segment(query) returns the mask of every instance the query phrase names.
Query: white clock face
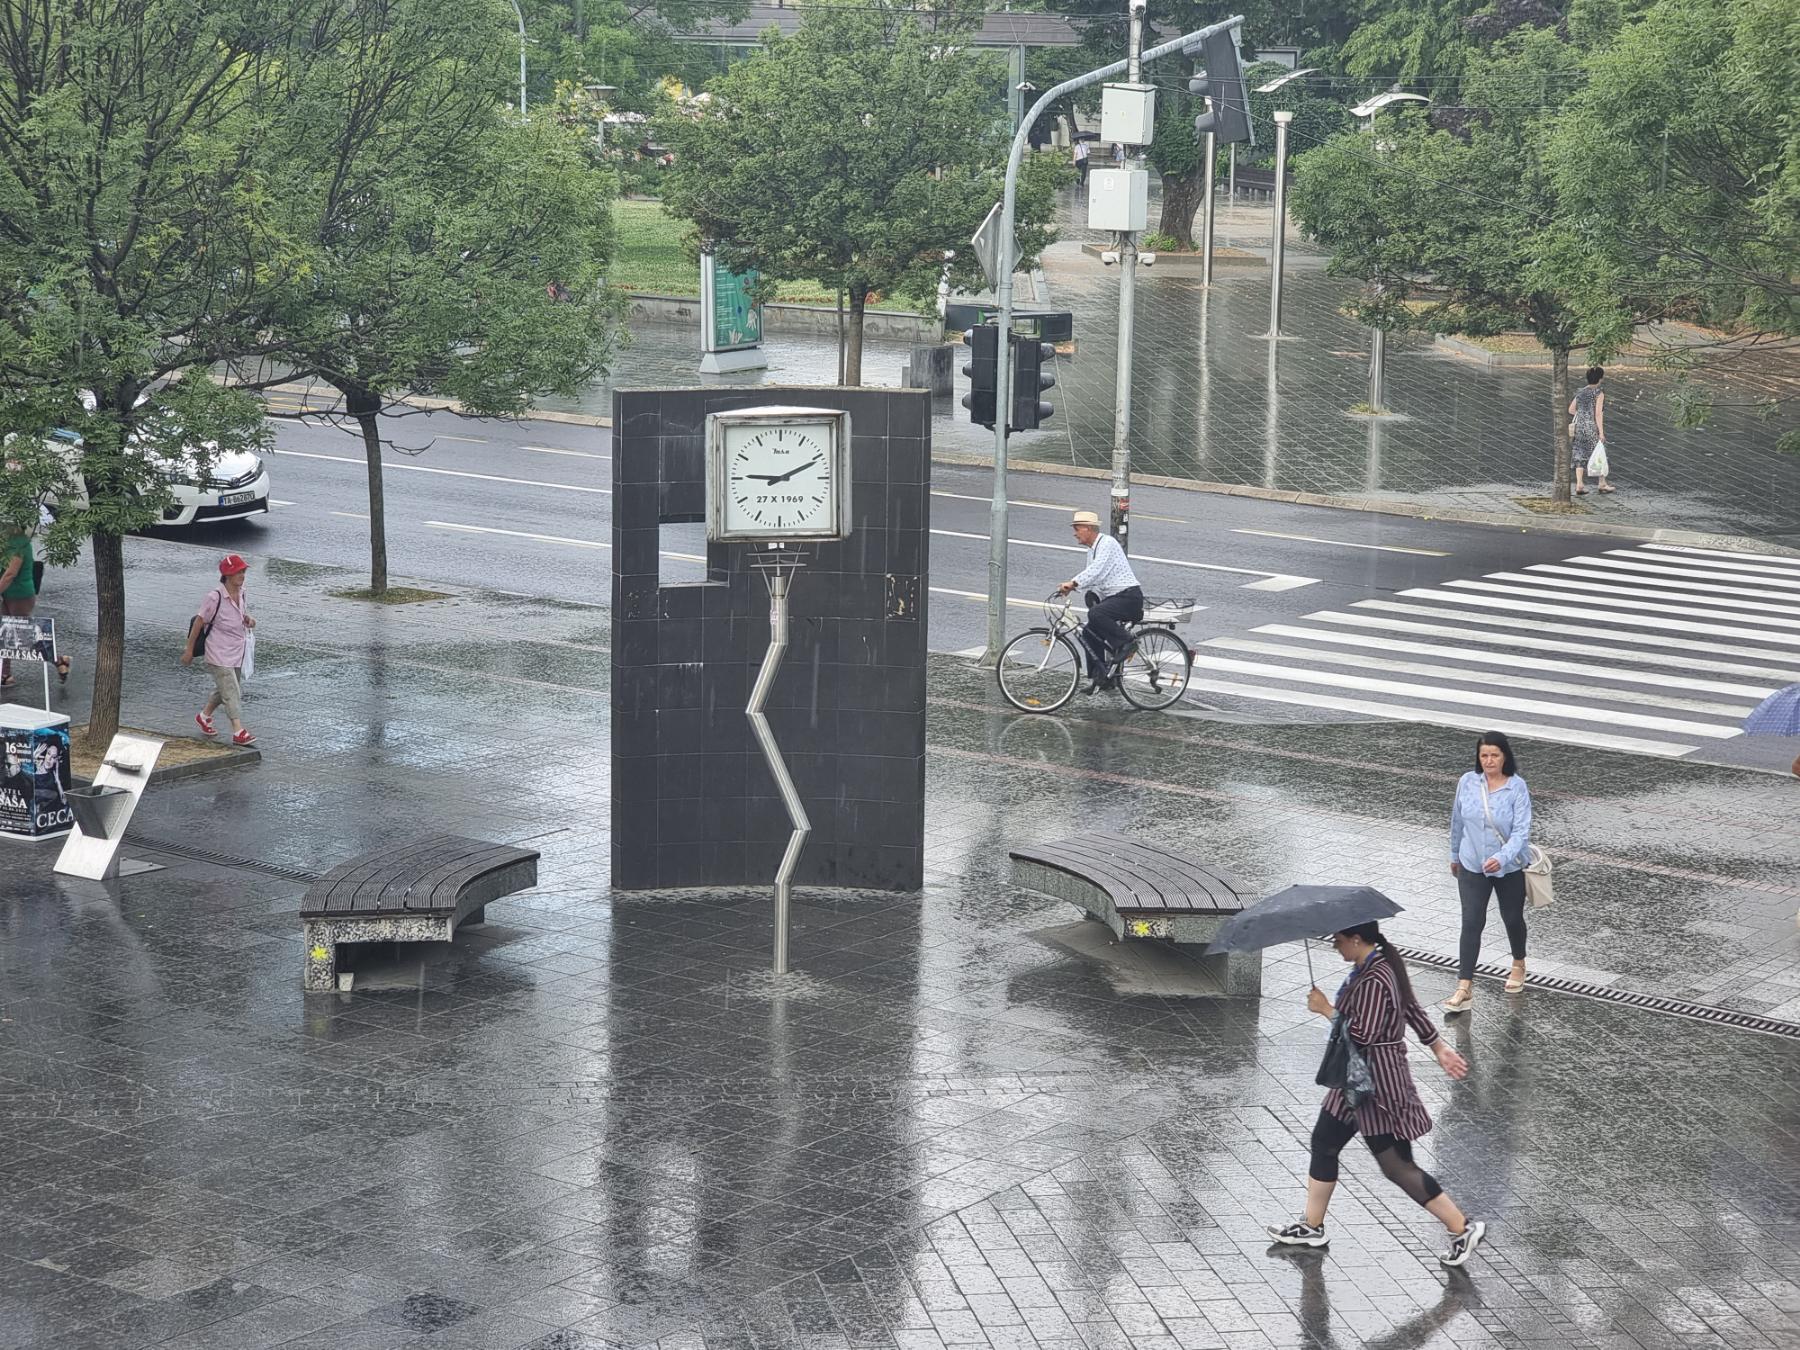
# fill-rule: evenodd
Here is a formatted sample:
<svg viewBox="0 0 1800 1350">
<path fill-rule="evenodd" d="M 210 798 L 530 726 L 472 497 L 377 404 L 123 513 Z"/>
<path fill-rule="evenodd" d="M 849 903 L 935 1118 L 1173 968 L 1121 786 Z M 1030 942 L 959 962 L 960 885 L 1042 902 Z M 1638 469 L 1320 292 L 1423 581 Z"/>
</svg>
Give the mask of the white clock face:
<svg viewBox="0 0 1800 1350">
<path fill-rule="evenodd" d="M 830 428 L 814 425 L 748 423 L 724 428 L 723 523 L 728 534 L 821 534 L 833 529 L 837 460 Z"/>
</svg>

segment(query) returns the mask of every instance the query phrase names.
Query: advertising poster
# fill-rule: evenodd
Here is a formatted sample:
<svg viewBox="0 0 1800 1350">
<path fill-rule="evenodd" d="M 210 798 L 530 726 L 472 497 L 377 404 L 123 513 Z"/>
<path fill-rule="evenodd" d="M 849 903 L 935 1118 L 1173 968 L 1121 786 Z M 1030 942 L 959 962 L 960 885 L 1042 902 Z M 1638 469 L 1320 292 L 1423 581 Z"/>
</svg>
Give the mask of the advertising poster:
<svg viewBox="0 0 1800 1350">
<path fill-rule="evenodd" d="M 703 325 L 704 351 L 727 351 L 757 346 L 762 340 L 762 308 L 752 301 L 751 293 L 758 279 L 758 272 L 735 273 L 716 265 L 712 254 L 702 254 Z"/>
<path fill-rule="evenodd" d="M 1 732 L 0 753 L 0 832 L 32 837 L 64 832 L 73 827 L 74 814 L 66 795 L 72 784 L 69 734 L 64 727 L 29 729 L 9 728 Z"/>
<path fill-rule="evenodd" d="M 0 616 L 0 656 L 9 661 L 21 660 L 38 661 L 54 665 L 56 658 L 56 642 L 53 618 L 37 616 Z"/>
</svg>

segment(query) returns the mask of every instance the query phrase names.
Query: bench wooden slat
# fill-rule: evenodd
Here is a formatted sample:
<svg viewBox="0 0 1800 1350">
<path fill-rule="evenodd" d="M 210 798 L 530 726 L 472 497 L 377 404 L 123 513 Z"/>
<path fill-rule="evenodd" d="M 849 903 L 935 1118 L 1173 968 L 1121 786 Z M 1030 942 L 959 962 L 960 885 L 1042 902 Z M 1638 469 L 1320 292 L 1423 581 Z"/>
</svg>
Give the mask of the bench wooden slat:
<svg viewBox="0 0 1800 1350">
<path fill-rule="evenodd" d="M 1157 844 L 1111 835 L 1096 835 L 1021 846 L 1008 851 L 1011 857 L 1053 868 L 1103 890 L 1120 913 L 1151 915 L 1162 913 L 1231 914 L 1244 909 L 1244 890 L 1233 876 Z"/>
<path fill-rule="evenodd" d="M 457 909 L 462 891 L 488 874 L 537 860 L 537 852 L 443 833 L 359 855 L 332 869 L 310 887 L 301 901 L 301 917 L 361 917 L 415 913 L 452 913 Z"/>
</svg>

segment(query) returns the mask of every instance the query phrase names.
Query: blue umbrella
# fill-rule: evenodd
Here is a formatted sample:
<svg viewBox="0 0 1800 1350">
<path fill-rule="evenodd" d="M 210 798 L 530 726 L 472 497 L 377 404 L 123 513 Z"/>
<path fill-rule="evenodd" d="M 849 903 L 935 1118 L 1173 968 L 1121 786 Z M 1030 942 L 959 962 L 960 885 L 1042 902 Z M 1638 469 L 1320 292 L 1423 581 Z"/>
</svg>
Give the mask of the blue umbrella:
<svg viewBox="0 0 1800 1350">
<path fill-rule="evenodd" d="M 1745 719 L 1742 726 L 1747 734 L 1781 736 L 1800 736 L 1800 684 L 1792 684 L 1766 697 Z"/>
</svg>

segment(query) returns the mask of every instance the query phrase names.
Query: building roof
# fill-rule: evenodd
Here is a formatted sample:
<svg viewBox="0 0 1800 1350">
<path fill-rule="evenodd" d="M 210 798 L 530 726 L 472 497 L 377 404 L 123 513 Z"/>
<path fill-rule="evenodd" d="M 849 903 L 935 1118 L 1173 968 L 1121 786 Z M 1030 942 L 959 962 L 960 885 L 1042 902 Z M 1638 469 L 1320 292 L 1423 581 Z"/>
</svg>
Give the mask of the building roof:
<svg viewBox="0 0 1800 1350">
<path fill-rule="evenodd" d="M 986 47 L 1070 47 L 1079 45 L 1081 38 L 1065 17 L 1042 12 L 989 12 L 971 45 Z M 720 20 L 703 20 L 675 36 L 682 41 L 751 46 L 772 26 L 786 35 L 794 32 L 801 22 L 802 10 L 782 4 L 753 3 L 744 21 L 733 23 Z M 930 10 L 919 10 L 929 16 Z"/>
</svg>

